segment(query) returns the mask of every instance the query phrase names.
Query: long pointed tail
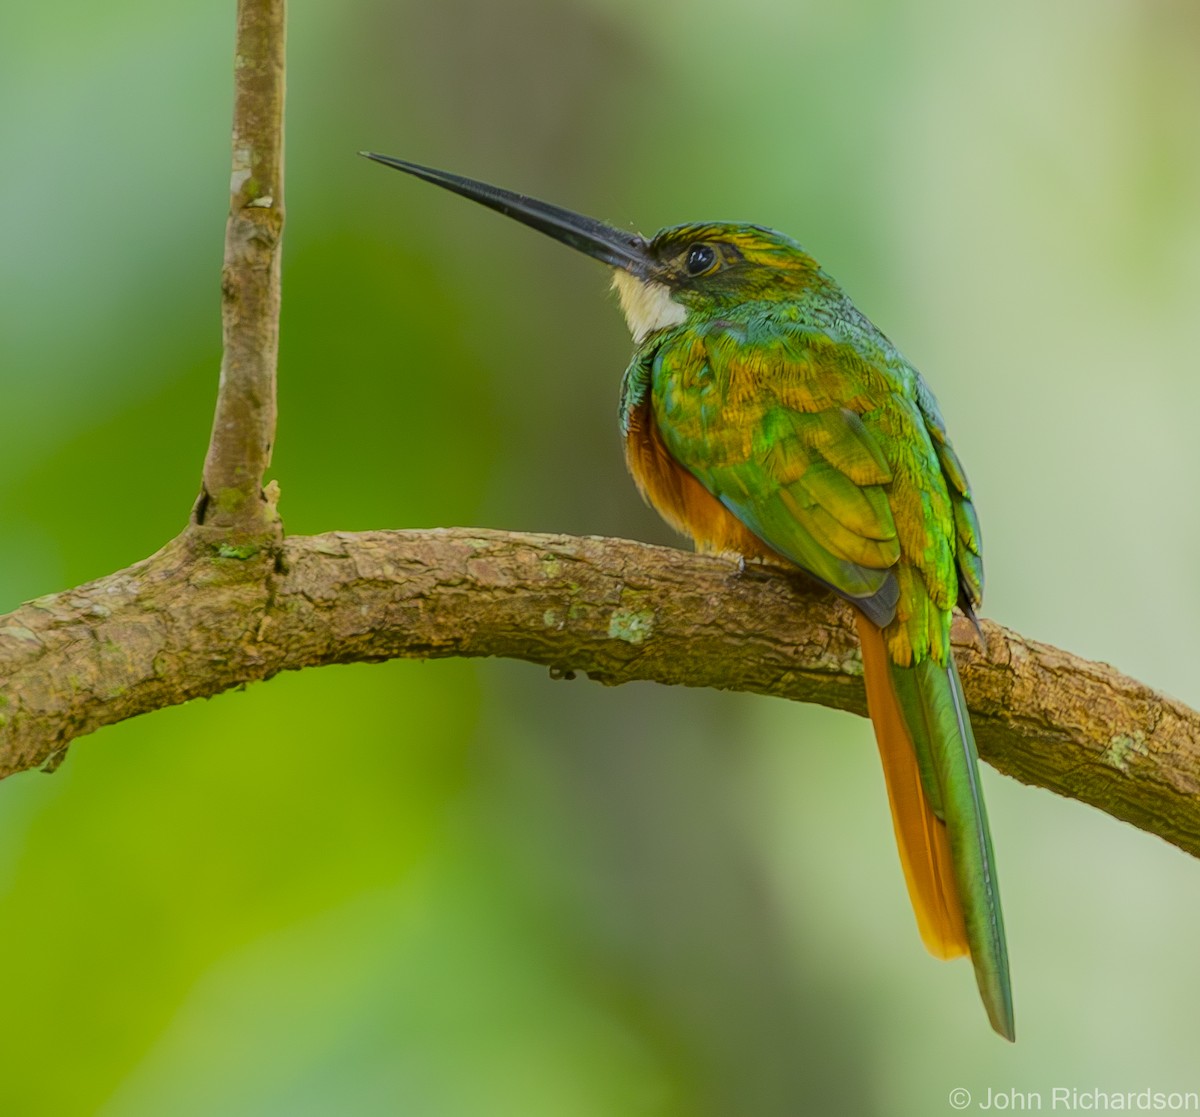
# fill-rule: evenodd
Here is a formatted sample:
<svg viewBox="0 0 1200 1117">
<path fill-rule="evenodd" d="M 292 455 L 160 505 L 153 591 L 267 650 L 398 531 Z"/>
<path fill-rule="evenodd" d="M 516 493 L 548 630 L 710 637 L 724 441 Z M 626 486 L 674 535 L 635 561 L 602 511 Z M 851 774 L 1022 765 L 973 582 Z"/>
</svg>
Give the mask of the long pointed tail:
<svg viewBox="0 0 1200 1117">
<path fill-rule="evenodd" d="M 921 936 L 930 952 L 943 959 L 970 953 L 980 993 L 994 1030 L 1011 1041 L 1015 1038 L 1006 946 L 989 831 L 979 783 L 976 750 L 960 682 L 952 659 L 944 668 L 930 659 L 907 669 L 890 663 L 881 629 L 858 614 L 869 711 L 876 732 L 902 865 Z"/>
</svg>

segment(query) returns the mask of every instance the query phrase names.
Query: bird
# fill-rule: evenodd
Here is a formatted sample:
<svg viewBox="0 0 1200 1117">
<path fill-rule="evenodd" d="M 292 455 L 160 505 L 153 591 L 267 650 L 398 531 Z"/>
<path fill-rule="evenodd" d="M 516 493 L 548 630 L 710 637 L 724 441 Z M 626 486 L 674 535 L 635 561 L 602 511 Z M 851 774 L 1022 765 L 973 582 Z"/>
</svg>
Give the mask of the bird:
<svg viewBox="0 0 1200 1117">
<path fill-rule="evenodd" d="M 478 202 L 606 264 L 636 347 L 621 383 L 621 428 L 629 471 L 648 504 L 701 551 L 797 569 L 852 605 L 860 638 L 868 708 L 880 752 L 900 860 L 921 938 L 932 955 L 946 959 L 969 955 L 991 1028 L 1011 1042 L 1015 1037 L 1011 982 L 992 842 L 981 788 L 975 740 L 950 640 L 953 610 L 959 607 L 984 639 L 977 619 L 984 583 L 980 527 L 966 473 L 950 441 L 936 399 L 918 372 L 795 239 L 763 226 L 726 221 L 668 226 L 648 238 L 514 191 L 374 152 L 360 152 L 367 158 Z"/>
</svg>

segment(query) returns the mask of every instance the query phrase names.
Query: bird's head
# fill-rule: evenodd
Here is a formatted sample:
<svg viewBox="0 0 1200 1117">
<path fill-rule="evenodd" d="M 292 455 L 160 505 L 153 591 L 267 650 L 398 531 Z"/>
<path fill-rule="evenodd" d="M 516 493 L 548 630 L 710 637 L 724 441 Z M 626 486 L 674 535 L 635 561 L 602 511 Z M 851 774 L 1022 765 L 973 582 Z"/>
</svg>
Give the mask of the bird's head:
<svg viewBox="0 0 1200 1117">
<path fill-rule="evenodd" d="M 366 157 L 435 184 L 494 209 L 613 267 L 613 282 L 634 338 L 639 342 L 655 331 L 685 322 L 690 311 L 708 315 L 750 301 L 784 301 L 829 283 L 814 261 L 793 239 L 770 229 L 739 223 L 689 224 L 665 228 L 649 239 L 559 207 L 481 182 L 385 156 L 364 152 Z"/>
<path fill-rule="evenodd" d="M 656 330 L 684 322 L 690 310 L 707 316 L 749 301 L 786 301 L 827 282 L 814 260 L 791 237 L 763 227 L 736 223 L 706 223 L 666 227 L 644 243 L 645 270 L 617 268 L 612 278 L 632 333 L 638 342 Z"/>
</svg>

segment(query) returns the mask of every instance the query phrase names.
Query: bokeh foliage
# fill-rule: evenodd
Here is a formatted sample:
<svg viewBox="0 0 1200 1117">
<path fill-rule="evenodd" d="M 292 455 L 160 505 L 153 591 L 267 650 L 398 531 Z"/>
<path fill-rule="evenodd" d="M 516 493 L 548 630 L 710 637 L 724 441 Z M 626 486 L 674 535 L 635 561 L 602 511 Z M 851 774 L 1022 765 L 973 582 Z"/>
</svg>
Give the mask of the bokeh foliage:
<svg viewBox="0 0 1200 1117">
<path fill-rule="evenodd" d="M 1013 951 L 1020 1043 L 1011 1049 L 988 1031 L 967 969 L 924 957 L 903 894 L 869 728 L 858 719 L 741 696 L 556 682 L 522 664 L 385 664 L 306 673 L 108 729 L 78 744 L 53 778 L 30 774 L 0 786 L 0 956 L 7 960 L 0 1044 L 0 1113 L 24 1116 L 254 1115 L 924 1114 L 942 1112 L 950 1088 L 1196 1089 L 1200 867 L 1177 851 L 1089 810 L 986 774 Z M 616 381 L 630 348 L 598 267 L 498 218 L 354 157 L 367 146 L 491 179 L 642 230 L 693 218 L 748 219 L 786 229 L 807 244 L 932 381 L 976 487 L 987 542 L 990 616 L 1199 703 L 1196 305 L 1200 291 L 1200 13 L 1184 0 L 1041 4 L 703 2 L 294 0 L 291 21 L 281 424 L 275 468 L 289 531 L 470 524 L 668 539 L 625 478 L 615 426 Z M 227 182 L 233 4 L 10 5 L 0 17 L 0 362 L 5 434 L 0 443 L 0 608 L 107 572 L 149 553 L 182 526 L 198 483 L 219 359 L 218 282 Z"/>
</svg>

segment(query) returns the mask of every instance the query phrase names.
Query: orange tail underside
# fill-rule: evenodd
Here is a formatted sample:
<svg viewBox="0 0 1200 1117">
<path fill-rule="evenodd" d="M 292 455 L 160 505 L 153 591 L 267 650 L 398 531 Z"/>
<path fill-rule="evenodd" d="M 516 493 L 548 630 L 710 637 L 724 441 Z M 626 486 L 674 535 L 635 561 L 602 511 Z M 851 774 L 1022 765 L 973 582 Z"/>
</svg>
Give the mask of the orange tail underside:
<svg viewBox="0 0 1200 1117">
<path fill-rule="evenodd" d="M 890 665 L 882 631 L 864 617 L 856 614 L 862 650 L 869 711 L 878 743 L 901 862 L 922 939 L 930 952 L 937 957 L 947 959 L 970 953 L 945 824 L 933 813 L 924 791 L 913 745 L 891 682 Z"/>
</svg>

